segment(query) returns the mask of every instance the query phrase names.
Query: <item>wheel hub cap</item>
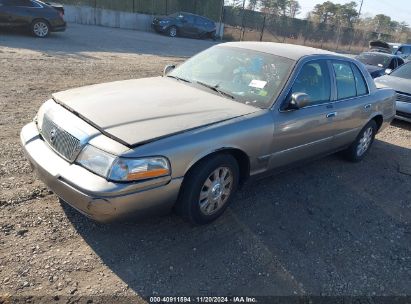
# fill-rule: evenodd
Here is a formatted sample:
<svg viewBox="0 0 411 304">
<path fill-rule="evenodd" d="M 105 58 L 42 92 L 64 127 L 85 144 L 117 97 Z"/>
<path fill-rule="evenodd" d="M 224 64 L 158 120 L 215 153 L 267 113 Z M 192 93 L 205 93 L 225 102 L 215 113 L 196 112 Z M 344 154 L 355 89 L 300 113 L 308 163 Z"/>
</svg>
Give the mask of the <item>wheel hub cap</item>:
<svg viewBox="0 0 411 304">
<path fill-rule="evenodd" d="M 357 148 L 357 155 L 360 156 L 364 154 L 368 149 L 371 143 L 373 134 L 373 129 L 370 127 L 364 131 L 363 135 L 359 141 Z"/>
<path fill-rule="evenodd" d="M 36 34 L 37 35 L 41 37 L 46 36 L 48 32 L 48 28 L 46 24 L 42 22 L 39 22 L 34 25 L 34 31 Z"/>
<path fill-rule="evenodd" d="M 216 183 L 213 187 L 211 191 L 212 195 L 212 197 L 215 201 L 216 200 L 221 196 L 222 192 L 221 185 L 220 183 Z"/>
<path fill-rule="evenodd" d="M 233 182 L 233 175 L 230 169 L 226 167 L 219 167 L 211 173 L 204 183 L 201 189 L 199 200 L 200 211 L 205 215 L 212 215 L 223 207 L 227 201 L 230 196 L 232 190 Z"/>
</svg>

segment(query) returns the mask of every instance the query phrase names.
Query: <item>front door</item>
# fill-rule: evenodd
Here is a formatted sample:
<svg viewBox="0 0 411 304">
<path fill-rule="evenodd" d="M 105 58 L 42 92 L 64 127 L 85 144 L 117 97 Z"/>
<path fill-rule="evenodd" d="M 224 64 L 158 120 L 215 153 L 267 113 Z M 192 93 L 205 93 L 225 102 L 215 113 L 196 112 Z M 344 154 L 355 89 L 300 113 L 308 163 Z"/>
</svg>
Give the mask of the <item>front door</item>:
<svg viewBox="0 0 411 304">
<path fill-rule="evenodd" d="M 287 97 L 286 104 L 294 93 L 304 93 L 308 95 L 310 99 L 310 103 L 306 106 L 302 108 L 294 110 L 287 110 L 273 111 L 274 119 L 274 134 L 271 147 L 271 154 L 269 158 L 269 169 L 281 167 L 300 160 L 308 159 L 334 149 L 332 145 L 334 132 L 333 129 L 333 124 L 335 117 L 335 112 L 332 96 L 330 70 L 329 63 L 325 60 L 314 60 L 304 64 L 297 76 L 290 92 Z"/>
</svg>

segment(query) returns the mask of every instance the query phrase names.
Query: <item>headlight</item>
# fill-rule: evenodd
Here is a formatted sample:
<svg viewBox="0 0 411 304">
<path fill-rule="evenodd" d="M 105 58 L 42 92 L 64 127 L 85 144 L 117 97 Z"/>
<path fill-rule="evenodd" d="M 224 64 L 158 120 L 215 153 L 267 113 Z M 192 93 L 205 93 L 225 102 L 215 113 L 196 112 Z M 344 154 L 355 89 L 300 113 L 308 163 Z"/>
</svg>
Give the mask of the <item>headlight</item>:
<svg viewBox="0 0 411 304">
<path fill-rule="evenodd" d="M 117 181 L 131 181 L 147 179 L 158 177 L 166 176 L 170 174 L 170 167 L 168 162 L 166 158 L 160 157 L 153 157 L 149 158 L 135 159 L 122 158 L 118 158 L 115 163 L 114 163 L 109 175 L 109 179 Z"/>
<path fill-rule="evenodd" d="M 116 156 L 110 154 L 92 146 L 88 144 L 82 151 L 78 157 L 76 162 L 84 167 L 97 174 L 101 176 L 106 178 L 111 167 L 116 158 Z"/>
<path fill-rule="evenodd" d="M 163 157 L 151 157 L 138 159 L 118 157 L 101 150 L 90 145 L 87 145 L 82 151 L 78 157 L 76 162 L 82 166 L 97 174 L 110 180 L 123 182 L 141 180 L 165 176 L 170 175 L 170 168 L 168 160 Z"/>
</svg>

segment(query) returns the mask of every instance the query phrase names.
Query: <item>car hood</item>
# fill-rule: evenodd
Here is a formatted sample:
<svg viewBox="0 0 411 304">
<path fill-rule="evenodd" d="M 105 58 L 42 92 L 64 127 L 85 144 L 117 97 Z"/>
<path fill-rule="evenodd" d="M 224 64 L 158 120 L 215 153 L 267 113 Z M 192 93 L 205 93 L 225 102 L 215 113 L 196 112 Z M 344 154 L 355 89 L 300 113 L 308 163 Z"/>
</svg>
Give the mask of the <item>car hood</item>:
<svg viewBox="0 0 411 304">
<path fill-rule="evenodd" d="M 375 80 L 377 86 L 382 87 L 389 87 L 395 90 L 396 91 L 403 92 L 409 94 L 411 94 L 411 80 L 388 75 L 385 75 Z"/>
<path fill-rule="evenodd" d="M 129 146 L 133 146 L 196 128 L 256 112 L 261 109 L 233 101 L 215 94 L 169 78 L 161 77 L 148 78 L 113 82 L 77 88 L 53 94 L 53 99 L 103 132 L 114 137 L 120 142 Z"/>
</svg>

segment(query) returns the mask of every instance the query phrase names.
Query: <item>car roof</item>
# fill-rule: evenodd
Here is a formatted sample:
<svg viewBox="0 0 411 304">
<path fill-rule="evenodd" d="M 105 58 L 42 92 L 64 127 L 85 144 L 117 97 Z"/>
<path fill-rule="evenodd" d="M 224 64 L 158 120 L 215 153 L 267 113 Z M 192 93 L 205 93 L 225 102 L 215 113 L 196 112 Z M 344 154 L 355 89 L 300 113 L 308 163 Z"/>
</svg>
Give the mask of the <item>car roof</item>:
<svg viewBox="0 0 411 304">
<path fill-rule="evenodd" d="M 271 54 L 291 59 L 296 61 L 306 56 L 313 55 L 329 55 L 338 56 L 342 58 L 347 58 L 346 56 L 332 52 L 320 49 L 298 45 L 281 43 L 267 42 L 260 42 L 247 41 L 243 42 L 229 42 L 221 44 L 223 46 L 235 47 L 253 50 Z"/>
<path fill-rule="evenodd" d="M 403 46 L 411 46 L 411 44 L 403 43 L 388 43 L 389 45 L 394 46 L 400 46 L 398 47 Z"/>
<path fill-rule="evenodd" d="M 192 13 L 183 11 L 179 11 L 175 13 L 181 14 L 194 16 L 196 17 L 200 17 L 211 21 L 211 19 L 207 18 L 207 17 Z"/>
<path fill-rule="evenodd" d="M 369 52 L 364 52 L 359 55 L 364 54 L 370 54 L 374 55 L 377 54 L 381 56 L 390 57 L 390 58 L 399 57 L 395 55 L 394 54 L 381 52 L 377 52 L 367 51 Z"/>
</svg>

